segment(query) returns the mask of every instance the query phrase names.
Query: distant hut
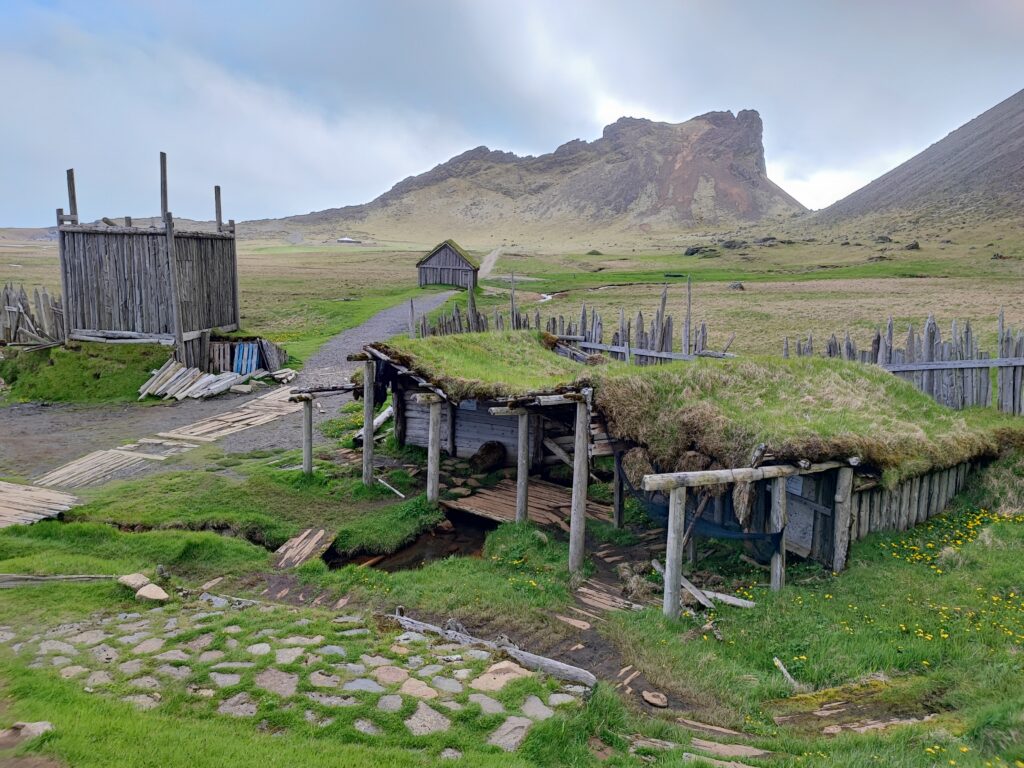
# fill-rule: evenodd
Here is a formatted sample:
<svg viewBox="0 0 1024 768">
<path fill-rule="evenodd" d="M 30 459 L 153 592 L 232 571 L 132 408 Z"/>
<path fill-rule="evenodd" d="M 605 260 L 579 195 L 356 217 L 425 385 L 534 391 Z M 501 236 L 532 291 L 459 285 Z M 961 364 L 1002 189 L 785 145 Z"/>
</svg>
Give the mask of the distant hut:
<svg viewBox="0 0 1024 768">
<path fill-rule="evenodd" d="M 450 285 L 469 290 L 476 287 L 479 265 L 467 252 L 452 239 L 448 239 L 435 247 L 417 263 L 419 282 L 420 287 L 431 285 Z"/>
</svg>

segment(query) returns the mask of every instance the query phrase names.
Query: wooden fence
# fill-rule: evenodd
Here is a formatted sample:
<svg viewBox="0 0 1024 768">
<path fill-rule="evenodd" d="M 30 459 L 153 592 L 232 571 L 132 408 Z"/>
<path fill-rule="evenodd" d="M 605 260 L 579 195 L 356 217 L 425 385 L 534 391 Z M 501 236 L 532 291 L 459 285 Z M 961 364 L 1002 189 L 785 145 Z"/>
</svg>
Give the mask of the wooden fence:
<svg viewBox="0 0 1024 768">
<path fill-rule="evenodd" d="M 31 299 L 24 286 L 7 283 L 0 292 L 0 340 L 7 343 L 34 346 L 48 345 L 62 342 L 65 338 L 63 309 L 60 297 L 51 295 L 46 288 L 35 288 Z"/>
<path fill-rule="evenodd" d="M 824 344 L 823 356 L 878 365 L 911 383 L 943 405 L 956 409 L 994 404 L 1001 412 L 1024 416 L 1024 331 L 1015 332 L 1005 327 L 1004 312 L 999 312 L 996 356 L 982 351 L 969 321 L 961 325 L 953 320 L 949 339 L 944 341 L 939 327 L 933 317 L 929 316 L 920 334 L 911 325 L 901 341 L 897 342 L 893 318 L 889 319 L 885 332 L 876 329 L 869 350 L 858 350 L 848 331 L 841 343 L 834 333 Z M 806 340 L 797 340 L 794 350 L 797 357 L 814 355 L 814 339 L 809 335 Z M 783 344 L 783 357 L 791 355 L 788 337 Z"/>
</svg>

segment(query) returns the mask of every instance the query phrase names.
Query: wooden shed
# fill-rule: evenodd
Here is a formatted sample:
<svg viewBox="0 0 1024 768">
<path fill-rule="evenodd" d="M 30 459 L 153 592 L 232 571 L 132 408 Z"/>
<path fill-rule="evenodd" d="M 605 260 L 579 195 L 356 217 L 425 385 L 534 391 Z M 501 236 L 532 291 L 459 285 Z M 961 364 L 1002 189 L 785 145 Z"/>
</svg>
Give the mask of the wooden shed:
<svg viewBox="0 0 1024 768">
<path fill-rule="evenodd" d="M 479 264 L 460 246 L 453 239 L 448 239 L 438 245 L 417 262 L 419 286 L 436 285 L 450 285 L 469 290 L 476 287 L 479 268 Z"/>
</svg>

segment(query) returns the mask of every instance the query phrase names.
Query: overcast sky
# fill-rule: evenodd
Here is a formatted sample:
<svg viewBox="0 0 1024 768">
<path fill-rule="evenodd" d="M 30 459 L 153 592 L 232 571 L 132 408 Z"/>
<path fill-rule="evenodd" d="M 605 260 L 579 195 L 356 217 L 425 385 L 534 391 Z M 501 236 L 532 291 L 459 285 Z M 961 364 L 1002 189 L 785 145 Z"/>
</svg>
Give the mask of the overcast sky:
<svg viewBox="0 0 1024 768">
<path fill-rule="evenodd" d="M 153 215 L 159 210 L 158 151 L 170 155 L 170 207 L 177 216 L 212 218 L 212 184 L 222 184 L 226 218 L 273 217 L 368 201 L 404 177 L 427 170 L 457 153 L 480 144 L 524 154 L 542 154 L 573 138 L 595 139 L 606 124 L 624 115 L 678 122 L 710 110 L 759 109 L 764 121 L 768 171 L 773 180 L 811 208 L 821 207 L 856 189 L 1024 86 L 1024 4 L 1018 0 L 875 0 L 608 2 L 601 0 L 368 0 L 364 2 L 224 0 L 0 1 L 0 227 L 53 225 L 55 207 L 65 206 L 64 169 L 75 166 L 82 217 Z"/>
</svg>

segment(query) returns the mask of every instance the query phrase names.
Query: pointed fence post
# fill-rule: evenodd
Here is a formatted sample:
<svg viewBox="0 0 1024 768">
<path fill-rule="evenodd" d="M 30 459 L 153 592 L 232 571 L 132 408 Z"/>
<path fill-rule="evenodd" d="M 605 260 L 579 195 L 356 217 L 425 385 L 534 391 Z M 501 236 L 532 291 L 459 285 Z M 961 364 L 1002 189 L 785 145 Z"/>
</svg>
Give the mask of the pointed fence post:
<svg viewBox="0 0 1024 768">
<path fill-rule="evenodd" d="M 582 568 L 584 560 L 586 510 L 587 492 L 589 477 L 589 461 L 588 450 L 590 434 L 590 413 L 588 401 L 577 402 L 576 413 L 572 493 L 569 544 L 569 572 L 577 572 Z"/>
<path fill-rule="evenodd" d="M 441 414 L 441 408 L 440 397 L 430 401 L 429 408 L 428 448 L 427 483 L 427 498 L 429 503 L 437 503 L 439 499 L 440 438 Z"/>
<path fill-rule="evenodd" d="M 772 480 L 771 491 L 770 533 L 781 533 L 777 548 L 771 559 L 770 571 L 771 579 L 771 590 L 780 591 L 785 585 L 786 552 L 785 545 L 785 528 L 787 515 L 786 478 L 780 477 Z"/>
<path fill-rule="evenodd" d="M 529 428 L 529 414 L 524 411 L 518 414 L 517 476 L 516 515 L 516 523 L 522 523 L 528 521 L 528 495 L 530 462 L 529 461 L 529 445 L 530 441 Z"/>
<path fill-rule="evenodd" d="M 833 530 L 833 557 L 832 570 L 839 573 L 845 566 L 850 540 L 852 486 L 854 473 L 852 468 L 845 467 L 838 470 L 836 489 L 834 499 Z"/>
<path fill-rule="evenodd" d="M 363 414 L 364 418 L 363 431 L 363 452 L 362 481 L 365 486 L 373 485 L 374 437 L 374 392 L 375 362 L 367 359 L 364 363 L 363 382 Z"/>
<path fill-rule="evenodd" d="M 622 472 L 618 459 L 616 459 L 613 468 L 613 523 L 615 527 L 621 529 L 624 524 L 624 492 Z"/>
<path fill-rule="evenodd" d="M 313 407 L 312 396 L 308 396 L 303 402 L 303 472 L 306 476 L 310 476 L 313 471 L 313 430 L 312 426 L 313 416 Z"/>
<path fill-rule="evenodd" d="M 680 614 L 680 597 L 683 551 L 683 541 L 685 534 L 685 511 L 687 490 L 685 486 L 672 489 L 670 497 L 663 598 L 663 615 L 668 618 L 677 619 Z"/>
</svg>

